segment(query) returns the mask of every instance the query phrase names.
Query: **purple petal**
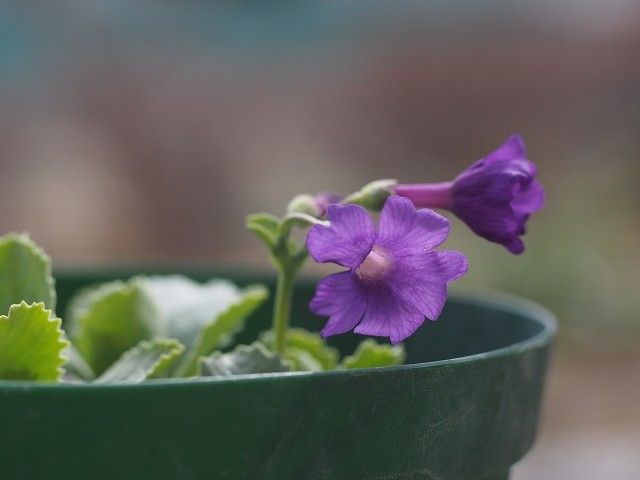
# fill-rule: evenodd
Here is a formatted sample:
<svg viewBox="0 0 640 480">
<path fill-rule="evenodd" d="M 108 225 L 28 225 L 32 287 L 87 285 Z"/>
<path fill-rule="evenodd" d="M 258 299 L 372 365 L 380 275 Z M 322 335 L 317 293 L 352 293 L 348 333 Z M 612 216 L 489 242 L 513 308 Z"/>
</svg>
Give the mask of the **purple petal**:
<svg viewBox="0 0 640 480">
<path fill-rule="evenodd" d="M 363 207 L 356 205 L 330 205 L 327 211 L 327 215 L 330 226 L 316 225 L 311 228 L 307 237 L 307 247 L 314 260 L 321 263 L 333 262 L 349 268 L 356 268 L 371 250 L 375 234 L 373 224 L 369 214 Z"/>
<path fill-rule="evenodd" d="M 431 210 L 425 209 L 416 210 L 413 204 L 409 199 L 392 194 L 387 200 L 381 212 L 377 236 L 375 242 L 392 252 L 394 257 L 420 254 L 430 250 L 439 245 L 447 238 L 451 226 L 447 219 Z"/>
<path fill-rule="evenodd" d="M 516 216 L 526 214 L 528 215 L 538 210 L 543 207 L 545 195 L 544 194 L 544 187 L 536 180 L 534 178 L 526 188 L 517 192 L 511 202 L 512 207 Z"/>
<path fill-rule="evenodd" d="M 524 242 L 518 237 L 513 237 L 510 242 L 505 242 L 504 245 L 510 252 L 516 255 L 518 255 L 524 252 L 525 248 Z"/>
<path fill-rule="evenodd" d="M 513 253 L 518 254 L 524 252 L 524 243 L 517 237 L 525 233 L 525 223 L 532 212 L 541 207 L 544 200 L 544 189 L 534 178 L 537 173 L 536 165 L 524 158 L 524 146 L 519 136 L 513 136 L 507 143 L 490 155 L 492 161 L 484 163 L 480 162 L 466 170 L 454 180 L 452 211 L 460 218 L 477 234 L 491 241 L 502 244 Z"/>
<path fill-rule="evenodd" d="M 509 160 L 520 158 L 524 158 L 526 155 L 526 150 L 523 138 L 518 134 L 512 134 L 506 141 L 504 144 L 484 158 L 485 162 L 488 164 L 498 161 Z"/>
<path fill-rule="evenodd" d="M 367 304 L 365 313 L 360 323 L 355 328 L 353 332 L 366 335 L 389 337 L 392 343 L 398 343 L 411 335 L 424 323 L 425 317 L 420 311 L 399 297 L 389 288 L 380 287 L 376 289 L 366 289 Z"/>
<path fill-rule="evenodd" d="M 397 297 L 401 297 L 425 316 L 431 320 L 436 320 L 442 311 L 447 297 L 447 283 L 463 276 L 468 271 L 468 264 L 466 258 L 462 253 L 454 251 L 435 251 L 424 254 L 419 257 L 413 257 L 411 263 L 398 265 L 393 277 L 389 282 Z"/>
<path fill-rule="evenodd" d="M 364 313 L 366 305 L 366 300 L 351 272 L 346 271 L 329 275 L 318 282 L 315 294 L 311 301 L 310 306 L 311 311 L 316 314 L 330 317 L 321 332 L 323 337 L 344 333 L 353 329 L 361 319 Z"/>
<path fill-rule="evenodd" d="M 501 201 L 490 202 L 488 197 L 487 199 L 472 197 L 467 198 L 460 196 L 454 205 L 454 213 L 468 225 L 474 233 L 491 241 L 505 245 L 512 241 L 514 235 L 517 229 L 517 222 L 513 210 L 507 201 Z"/>
</svg>

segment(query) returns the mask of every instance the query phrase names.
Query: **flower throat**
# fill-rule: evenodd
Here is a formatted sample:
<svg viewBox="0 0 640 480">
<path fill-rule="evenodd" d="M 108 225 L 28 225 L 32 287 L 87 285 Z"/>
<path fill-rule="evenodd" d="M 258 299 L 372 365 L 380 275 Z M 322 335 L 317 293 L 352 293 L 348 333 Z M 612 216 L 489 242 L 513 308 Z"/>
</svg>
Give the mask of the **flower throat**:
<svg viewBox="0 0 640 480">
<path fill-rule="evenodd" d="M 356 268 L 355 273 L 356 275 L 361 281 L 369 283 L 375 283 L 380 280 L 383 279 L 393 266 L 393 262 L 391 257 L 388 252 L 381 247 L 374 245 L 372 249 L 367 255 L 362 263 Z"/>
</svg>

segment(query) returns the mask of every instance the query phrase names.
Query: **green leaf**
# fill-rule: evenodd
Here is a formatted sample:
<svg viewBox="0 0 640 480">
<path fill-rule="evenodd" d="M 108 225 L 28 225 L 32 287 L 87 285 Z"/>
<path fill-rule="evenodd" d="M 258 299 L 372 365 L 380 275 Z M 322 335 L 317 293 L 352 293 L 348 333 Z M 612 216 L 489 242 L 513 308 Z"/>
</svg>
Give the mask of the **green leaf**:
<svg viewBox="0 0 640 480">
<path fill-rule="evenodd" d="M 324 369 L 322 364 L 319 359 L 310 352 L 296 347 L 285 347 L 284 357 L 292 366 L 294 371 L 323 371 Z"/>
<path fill-rule="evenodd" d="M 264 345 L 259 342 L 255 342 L 250 345 L 241 345 L 237 347 L 231 352 L 227 353 L 215 352 L 210 357 L 202 357 L 200 360 L 200 375 L 205 376 L 223 376 L 245 374 L 267 373 L 274 372 L 285 372 L 290 370 L 290 367 L 275 354 L 269 351 Z"/>
<path fill-rule="evenodd" d="M 202 284 L 180 275 L 139 277 L 139 283 L 157 306 L 165 321 L 166 329 L 163 336 L 177 339 L 184 344 L 190 346 L 196 341 L 201 329 L 242 297 L 242 292 L 237 286 L 225 280 L 214 279 Z"/>
<path fill-rule="evenodd" d="M 69 326 L 71 339 L 78 350 L 97 375 L 101 374 L 126 351 L 133 347 L 140 341 L 162 335 L 166 329 L 157 307 L 136 279 L 126 283 L 118 281 L 108 283 L 81 291 L 72 299 L 67 312 L 67 321 Z"/>
<path fill-rule="evenodd" d="M 317 333 L 310 332 L 299 328 L 293 328 L 288 330 L 286 337 L 285 351 L 283 357 L 293 365 L 294 370 L 305 371 L 312 371 L 331 370 L 335 368 L 338 362 L 339 357 L 339 353 L 337 349 L 329 346 L 321 336 Z M 272 348 L 273 344 L 273 335 L 271 331 L 267 331 L 262 334 L 261 339 L 266 345 Z"/>
<path fill-rule="evenodd" d="M 266 244 L 271 248 L 273 248 L 277 242 L 279 234 L 280 221 L 276 216 L 266 213 L 258 213 L 254 214 L 248 215 L 246 219 L 246 228 L 251 231 Z"/>
<path fill-rule="evenodd" d="M 280 225 L 280 220 L 277 216 L 267 213 L 256 213 L 248 215 L 246 221 L 250 223 L 262 225 L 264 228 L 273 232 L 276 232 Z"/>
<path fill-rule="evenodd" d="M 30 304 L 23 302 L 11 306 L 8 311 L 8 316 L 4 315 L 0 316 L 0 378 L 10 380 L 29 380 L 58 381 L 62 375 L 64 359 L 61 352 L 69 344 L 63 337 L 64 333 L 61 328 L 61 319 L 52 317 L 52 312 L 46 308 L 42 302 Z"/>
<path fill-rule="evenodd" d="M 175 339 L 155 339 L 151 341 L 141 341 L 138 345 L 124 353 L 118 360 L 97 379 L 95 383 L 129 382 L 138 383 L 147 379 L 160 377 L 173 364 L 184 350 L 184 346 Z"/>
<path fill-rule="evenodd" d="M 265 286 L 255 285 L 242 290 L 238 299 L 231 304 L 223 311 L 211 319 L 209 323 L 202 327 L 196 340 L 190 348 L 176 372 L 175 376 L 193 376 L 197 374 L 199 358 L 210 354 L 215 350 L 228 344 L 236 332 L 242 327 L 244 322 L 268 297 L 268 291 Z"/>
<path fill-rule="evenodd" d="M 53 279 L 51 275 L 51 265 L 49 257 L 26 235 L 13 233 L 0 237 L 0 312 L 7 312 L 12 305 L 24 301 L 28 303 L 37 302 L 43 302 L 48 309 L 55 311 L 56 297 Z"/>
<path fill-rule="evenodd" d="M 405 360 L 405 352 L 404 348 L 401 344 L 394 346 L 386 344 L 379 344 L 374 340 L 369 338 L 360 343 L 353 354 L 344 358 L 341 366 L 347 369 L 367 368 L 388 366 L 399 365 Z"/>
<path fill-rule="evenodd" d="M 70 342 L 61 354 L 67 359 L 64 368 L 65 372 L 62 378 L 62 382 L 75 383 L 83 383 L 91 380 L 95 378 L 95 375 L 92 370 L 74 346 Z"/>
</svg>

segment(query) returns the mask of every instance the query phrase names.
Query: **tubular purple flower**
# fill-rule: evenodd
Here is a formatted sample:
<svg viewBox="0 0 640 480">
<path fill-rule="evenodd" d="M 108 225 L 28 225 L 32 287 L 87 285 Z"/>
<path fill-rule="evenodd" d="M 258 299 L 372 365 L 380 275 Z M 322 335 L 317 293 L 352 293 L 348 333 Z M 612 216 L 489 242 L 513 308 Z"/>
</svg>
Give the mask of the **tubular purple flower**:
<svg viewBox="0 0 640 480">
<path fill-rule="evenodd" d="M 366 335 L 389 337 L 392 343 L 398 343 L 410 336 L 424 323 L 425 319 L 436 320 L 444 307 L 447 295 L 447 283 L 466 274 L 467 260 L 462 253 L 453 251 L 432 251 L 448 237 L 450 225 L 447 219 L 428 209 L 416 210 L 411 201 L 393 194 L 386 201 L 376 230 L 368 212 L 359 205 L 330 205 L 327 212 L 329 225 L 314 225 L 307 236 L 307 247 L 313 259 L 320 263 L 333 262 L 349 269 L 330 275 L 319 281 L 310 308 L 314 313 L 330 317 L 321 333 L 325 337 L 350 331 Z"/>
<path fill-rule="evenodd" d="M 512 135 L 500 148 L 474 163 L 450 182 L 431 184 L 422 184 L 396 185 L 394 192 L 411 200 L 417 207 L 440 208 L 450 210 L 463 221 L 478 235 L 490 241 L 501 244 L 514 254 L 521 254 L 524 250 L 524 244 L 520 237 L 526 233 L 525 225 L 530 215 L 544 205 L 544 189 L 536 179 L 537 171 L 535 164 L 525 158 L 525 143 L 520 135 Z"/>
</svg>

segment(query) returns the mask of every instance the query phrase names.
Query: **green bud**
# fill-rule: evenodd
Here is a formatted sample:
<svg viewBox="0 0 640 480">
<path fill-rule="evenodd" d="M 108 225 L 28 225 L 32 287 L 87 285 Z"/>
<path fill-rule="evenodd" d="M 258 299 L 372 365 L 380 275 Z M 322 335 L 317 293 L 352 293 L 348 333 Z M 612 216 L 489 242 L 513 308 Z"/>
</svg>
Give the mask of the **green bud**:
<svg viewBox="0 0 640 480">
<path fill-rule="evenodd" d="M 393 192 L 392 187 L 397 184 L 397 180 L 391 179 L 384 179 L 374 181 L 366 185 L 360 190 L 350 195 L 344 199 L 342 203 L 358 204 L 372 211 L 380 211 L 382 208 L 386 200 Z"/>
<path fill-rule="evenodd" d="M 287 213 L 303 213 L 311 216 L 316 218 L 320 217 L 323 213 L 319 207 L 315 197 L 309 194 L 301 194 L 295 196 L 289 203 L 287 207 Z"/>
</svg>

